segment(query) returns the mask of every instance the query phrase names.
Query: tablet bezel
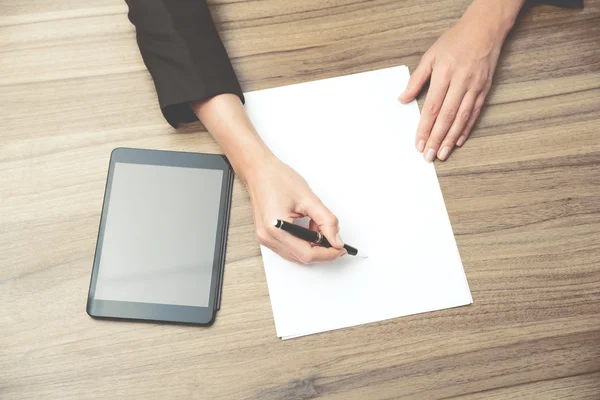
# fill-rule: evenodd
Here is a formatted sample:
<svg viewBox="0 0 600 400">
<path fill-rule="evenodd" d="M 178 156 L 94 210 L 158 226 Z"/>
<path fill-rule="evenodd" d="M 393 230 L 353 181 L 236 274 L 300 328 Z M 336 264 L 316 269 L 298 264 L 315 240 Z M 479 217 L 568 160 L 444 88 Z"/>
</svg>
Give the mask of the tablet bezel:
<svg viewBox="0 0 600 400">
<path fill-rule="evenodd" d="M 216 312 L 220 307 L 221 293 L 230 210 L 234 173 L 226 157 L 224 155 L 124 148 L 115 148 L 111 154 L 94 260 L 86 310 L 90 317 L 165 322 L 204 325 L 211 325 L 214 321 Z M 207 307 L 202 307 L 95 299 L 95 292 L 109 203 L 111 193 L 114 170 L 116 163 L 131 163 L 135 164 L 182 167 L 219 170 L 223 171 L 217 231 L 217 239 L 215 243 L 213 268 L 211 278 L 209 303 Z"/>
</svg>

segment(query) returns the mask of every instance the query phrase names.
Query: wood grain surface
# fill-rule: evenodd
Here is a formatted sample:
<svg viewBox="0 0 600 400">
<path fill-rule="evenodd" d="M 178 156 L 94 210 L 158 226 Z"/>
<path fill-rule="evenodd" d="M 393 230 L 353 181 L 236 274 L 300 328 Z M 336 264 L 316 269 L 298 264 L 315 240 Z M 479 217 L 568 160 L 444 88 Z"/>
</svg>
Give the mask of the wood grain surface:
<svg viewBox="0 0 600 400">
<path fill-rule="evenodd" d="M 286 341 L 277 339 L 258 245 L 255 241 L 248 195 L 238 180 L 235 185 L 222 306 L 214 326 L 208 329 L 158 324 L 105 322 L 88 318 L 85 307 L 110 151 L 121 146 L 219 153 L 219 148 L 198 123 L 175 132 L 160 114 L 153 85 L 139 54 L 125 4 L 119 0 L 0 0 L 0 399 L 71 399 L 112 398 L 143 399 L 434 399 L 600 399 L 600 0 L 587 0 L 584 10 L 563 10 L 542 5 L 524 11 L 503 52 L 489 100 L 470 140 L 445 163 L 437 163 L 439 178 L 474 299 L 472 306 L 423 314 Z M 405 64 L 414 69 L 425 50 L 460 17 L 469 0 L 359 0 L 249 1 L 221 0 L 211 2 L 211 10 L 245 91 Z"/>
</svg>

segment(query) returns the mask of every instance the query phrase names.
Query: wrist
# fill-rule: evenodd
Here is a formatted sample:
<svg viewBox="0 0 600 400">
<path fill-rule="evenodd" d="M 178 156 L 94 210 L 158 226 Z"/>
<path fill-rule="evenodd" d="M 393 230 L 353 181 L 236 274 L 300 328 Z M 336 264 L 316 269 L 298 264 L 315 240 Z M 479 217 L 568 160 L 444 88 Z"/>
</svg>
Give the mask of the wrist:
<svg viewBox="0 0 600 400">
<path fill-rule="evenodd" d="M 518 15 L 526 0 L 474 0 L 464 14 L 464 18 L 474 20 L 477 25 L 489 31 L 493 38 L 496 44 L 501 46 L 509 32 L 515 24 Z"/>
<path fill-rule="evenodd" d="M 224 149 L 225 153 L 236 173 L 246 186 L 251 185 L 258 179 L 258 173 L 276 158 L 274 154 L 259 139 L 256 141 L 244 141 L 239 143 L 233 148 Z"/>
</svg>

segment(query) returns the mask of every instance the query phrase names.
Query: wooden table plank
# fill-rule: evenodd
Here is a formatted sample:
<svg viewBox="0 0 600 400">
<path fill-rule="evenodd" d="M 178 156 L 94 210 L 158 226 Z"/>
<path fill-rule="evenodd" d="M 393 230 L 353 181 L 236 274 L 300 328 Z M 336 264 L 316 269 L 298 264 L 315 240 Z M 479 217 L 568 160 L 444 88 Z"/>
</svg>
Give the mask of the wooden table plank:
<svg viewBox="0 0 600 400">
<path fill-rule="evenodd" d="M 472 306 L 406 317 L 283 342 L 275 337 L 273 319 L 247 193 L 239 181 L 235 183 L 222 308 L 213 327 L 206 329 L 159 324 L 123 323 L 91 320 L 84 311 L 110 150 L 118 146 L 211 152 L 221 151 L 199 123 L 187 126 L 176 133 L 162 118 L 151 81 L 136 47 L 134 30 L 126 16 L 127 6 L 121 1 L 26 0 L 17 2 L 0 1 L 0 369 L 1 399 L 49 398 L 53 399 L 118 398 L 333 399 L 459 398 L 470 399 L 600 399 L 600 76 L 600 0 L 587 0 L 584 10 L 565 10 L 544 6 L 525 10 L 505 47 L 488 102 L 470 140 L 446 162 L 435 165 L 475 302 Z M 213 14 L 245 91 L 404 64 L 414 69 L 421 56 L 439 35 L 459 18 L 469 0 L 427 0 L 249 1 L 223 0 L 210 3 Z"/>
</svg>

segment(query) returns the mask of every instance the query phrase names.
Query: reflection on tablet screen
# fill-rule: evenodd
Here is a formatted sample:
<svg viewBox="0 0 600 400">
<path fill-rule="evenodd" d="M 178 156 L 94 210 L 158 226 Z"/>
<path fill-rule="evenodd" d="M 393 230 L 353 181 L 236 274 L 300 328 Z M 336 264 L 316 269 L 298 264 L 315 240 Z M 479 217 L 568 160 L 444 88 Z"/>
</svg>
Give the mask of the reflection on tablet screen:
<svg viewBox="0 0 600 400">
<path fill-rule="evenodd" d="M 124 163 L 117 162 L 115 166 L 103 240 L 95 294 L 95 299 L 203 307 L 208 306 L 218 221 L 223 172 L 218 170 Z"/>
</svg>

